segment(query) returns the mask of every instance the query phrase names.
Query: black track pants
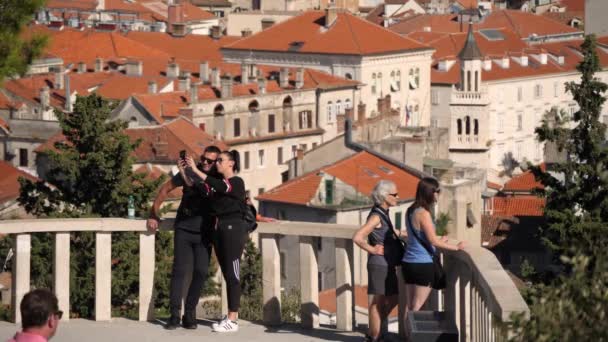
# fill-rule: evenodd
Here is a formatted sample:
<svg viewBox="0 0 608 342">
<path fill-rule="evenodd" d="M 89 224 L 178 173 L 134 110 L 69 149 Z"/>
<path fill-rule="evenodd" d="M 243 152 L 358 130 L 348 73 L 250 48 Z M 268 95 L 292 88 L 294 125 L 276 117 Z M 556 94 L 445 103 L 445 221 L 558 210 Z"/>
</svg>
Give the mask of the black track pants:
<svg viewBox="0 0 608 342">
<path fill-rule="evenodd" d="M 180 229 L 176 229 L 174 236 L 174 256 L 170 288 L 170 307 L 171 315 L 179 317 L 182 299 L 182 292 L 186 275 L 192 273 L 192 280 L 190 284 L 185 302 L 185 311 L 194 311 L 200 297 L 203 286 L 208 275 L 208 269 L 210 257 L 210 247 L 208 243 L 203 241 L 201 234 L 193 233 Z"/>
<path fill-rule="evenodd" d="M 238 312 L 240 305 L 241 288 L 240 281 L 240 260 L 243 253 L 245 244 L 248 238 L 248 231 L 241 219 L 219 219 L 216 226 L 216 230 L 214 233 L 214 247 L 219 264 L 227 285 L 228 308 L 230 312 Z"/>
</svg>

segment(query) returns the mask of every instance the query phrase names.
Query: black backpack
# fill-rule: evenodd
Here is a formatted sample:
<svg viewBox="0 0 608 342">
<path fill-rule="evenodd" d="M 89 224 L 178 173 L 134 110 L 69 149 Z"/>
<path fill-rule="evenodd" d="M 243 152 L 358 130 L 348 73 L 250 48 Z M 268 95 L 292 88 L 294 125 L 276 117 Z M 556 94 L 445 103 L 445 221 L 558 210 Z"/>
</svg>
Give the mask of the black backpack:
<svg viewBox="0 0 608 342">
<path fill-rule="evenodd" d="M 257 222 L 256 218 L 257 216 L 257 212 L 256 208 L 252 205 L 248 205 L 244 200 L 242 203 L 243 220 L 249 232 L 252 232 L 256 230 L 258 225 Z"/>
</svg>

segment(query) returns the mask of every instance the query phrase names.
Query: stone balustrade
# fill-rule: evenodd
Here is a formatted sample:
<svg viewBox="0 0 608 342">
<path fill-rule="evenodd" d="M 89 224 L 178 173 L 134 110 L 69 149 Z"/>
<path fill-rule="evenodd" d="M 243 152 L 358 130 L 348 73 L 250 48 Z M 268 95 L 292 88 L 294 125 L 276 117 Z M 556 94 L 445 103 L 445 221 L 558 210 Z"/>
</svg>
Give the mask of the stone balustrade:
<svg viewBox="0 0 608 342">
<path fill-rule="evenodd" d="M 451 96 L 451 105 L 488 105 L 490 102 L 490 98 L 488 93 L 487 88 L 483 87 L 478 91 L 462 91 L 453 86 Z"/>
<path fill-rule="evenodd" d="M 13 274 L 13 308 L 30 289 L 30 262 L 31 234 L 46 232 L 55 234 L 55 246 L 53 276 L 55 289 L 59 302 L 60 311 L 69 312 L 70 282 L 70 232 L 92 231 L 96 233 L 95 282 L 95 321 L 111 320 L 111 233 L 128 231 L 140 233 L 139 320 L 146 321 L 153 318 L 153 289 L 155 262 L 155 235 L 147 233 L 144 220 L 133 220 L 113 218 L 88 218 L 84 219 L 49 219 L 0 221 L 0 230 L 5 234 L 15 235 L 15 250 Z M 313 237 L 335 237 L 336 266 L 336 329 L 350 331 L 354 329 L 353 304 L 353 274 L 365 266 L 357 263 L 358 258 L 353 258 L 353 254 L 360 252 L 351 239 L 356 226 L 283 221 L 274 223 L 260 223 L 258 230 L 263 263 L 264 322 L 269 325 L 281 324 L 281 299 L 279 237 L 283 235 L 299 236 L 300 274 L 302 303 L 301 314 L 302 326 L 313 329 L 319 326 L 318 262 Z M 433 295 L 429 303 L 436 309 L 447 311 L 459 327 L 462 341 L 496 341 L 506 336 L 507 330 L 500 327 L 499 322 L 508 323 L 512 312 L 527 312 L 528 308 L 509 277 L 492 253 L 483 248 L 472 246 L 465 252 L 445 252 L 442 256 L 448 275 L 448 288 Z M 174 221 L 169 219 L 162 222 L 161 229 L 170 230 Z M 15 309 L 15 320 L 20 323 L 19 311 Z M 400 318 L 400 331 L 403 331 L 403 320 Z"/>
</svg>

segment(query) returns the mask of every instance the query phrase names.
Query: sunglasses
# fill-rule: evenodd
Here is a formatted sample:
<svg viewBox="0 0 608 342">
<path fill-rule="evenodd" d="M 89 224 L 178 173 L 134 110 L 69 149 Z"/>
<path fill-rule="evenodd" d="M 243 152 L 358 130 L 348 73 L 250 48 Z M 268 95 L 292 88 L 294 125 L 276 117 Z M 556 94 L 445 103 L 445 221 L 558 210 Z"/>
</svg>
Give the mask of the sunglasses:
<svg viewBox="0 0 608 342">
<path fill-rule="evenodd" d="M 390 193 L 392 194 L 388 194 L 390 195 L 397 198 L 399 197 L 398 194 L 399 193 Z"/>
<path fill-rule="evenodd" d="M 441 189 L 436 189 L 434 192 L 438 194 L 440 194 L 441 193 Z"/>
<path fill-rule="evenodd" d="M 220 160 L 220 158 L 216 159 L 211 159 L 204 157 L 202 157 L 201 160 L 203 163 L 212 164 L 216 162 L 218 160 Z"/>
</svg>

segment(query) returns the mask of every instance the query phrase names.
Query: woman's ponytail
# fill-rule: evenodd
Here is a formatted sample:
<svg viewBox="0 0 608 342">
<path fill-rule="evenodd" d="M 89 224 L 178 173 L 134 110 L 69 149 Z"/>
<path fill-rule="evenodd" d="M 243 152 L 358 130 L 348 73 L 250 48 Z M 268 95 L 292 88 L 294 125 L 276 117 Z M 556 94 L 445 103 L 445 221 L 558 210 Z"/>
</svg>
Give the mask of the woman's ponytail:
<svg viewBox="0 0 608 342">
<path fill-rule="evenodd" d="M 233 171 L 238 173 L 240 170 L 240 155 L 238 151 L 236 150 L 231 150 L 229 152 L 234 162 L 233 169 Z"/>
</svg>

